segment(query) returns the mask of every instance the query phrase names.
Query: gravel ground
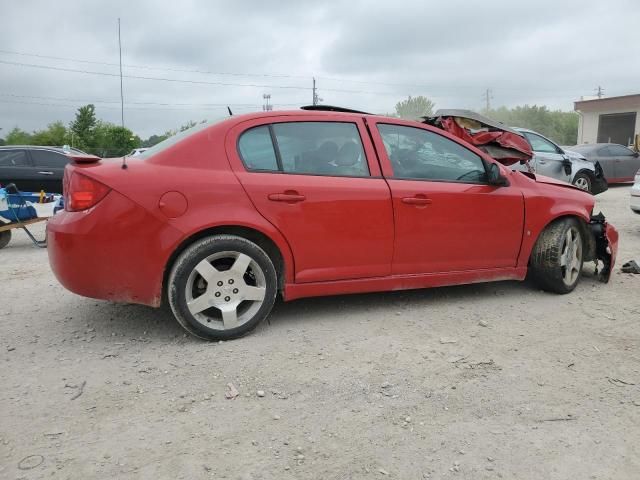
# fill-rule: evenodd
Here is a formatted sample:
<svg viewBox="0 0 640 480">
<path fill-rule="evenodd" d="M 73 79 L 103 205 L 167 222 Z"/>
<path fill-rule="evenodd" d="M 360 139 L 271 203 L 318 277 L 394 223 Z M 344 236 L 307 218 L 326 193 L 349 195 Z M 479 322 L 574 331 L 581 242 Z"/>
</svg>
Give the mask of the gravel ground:
<svg viewBox="0 0 640 480">
<path fill-rule="evenodd" d="M 140 306 L 115 304 L 78 297 L 58 285 L 47 264 L 46 251 L 34 248 L 21 231 L 0 254 L 0 478 L 317 479 L 397 478 L 402 479 L 637 479 L 640 475 L 640 276 L 619 273 L 619 265 L 632 258 L 640 261 L 640 217 L 628 210 L 629 187 L 615 187 L 599 197 L 599 206 L 621 232 L 619 263 L 608 286 L 587 275 L 572 295 L 560 296 L 544 293 L 526 283 L 506 282 L 426 290 L 301 300 L 277 305 L 270 322 L 245 339 L 209 344 L 186 336 L 168 313 Z M 225 398 L 229 383 L 240 393 L 236 399 Z"/>
</svg>

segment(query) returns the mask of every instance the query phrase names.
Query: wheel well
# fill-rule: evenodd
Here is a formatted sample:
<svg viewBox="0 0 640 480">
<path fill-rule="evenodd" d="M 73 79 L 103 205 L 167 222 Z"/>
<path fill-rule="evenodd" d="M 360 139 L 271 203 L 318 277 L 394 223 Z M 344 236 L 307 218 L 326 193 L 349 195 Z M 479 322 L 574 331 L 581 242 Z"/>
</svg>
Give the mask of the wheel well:
<svg viewBox="0 0 640 480">
<path fill-rule="evenodd" d="M 189 237 L 182 242 L 171 255 L 168 260 L 163 274 L 162 303 L 166 301 L 167 283 L 171 268 L 179 255 L 188 247 L 195 242 L 203 238 L 219 234 L 235 235 L 251 241 L 261 247 L 267 254 L 272 261 L 274 265 L 278 279 L 278 289 L 281 293 L 284 288 L 285 278 L 285 268 L 283 256 L 275 243 L 266 235 L 261 232 L 251 228 L 240 226 L 230 226 L 226 225 L 206 229 L 198 232 Z"/>
<path fill-rule="evenodd" d="M 529 254 L 529 259 L 528 264 L 530 264 L 531 258 L 538 240 L 543 232 L 552 225 L 563 220 L 572 219 L 577 221 L 584 243 L 585 250 L 584 261 L 589 261 L 595 259 L 595 239 L 588 224 L 581 216 L 568 214 L 555 218 L 545 225 L 540 231 Z"/>
<path fill-rule="evenodd" d="M 592 181 L 595 179 L 595 174 L 593 171 L 586 169 L 581 169 L 574 175 L 574 179 L 578 174 L 584 174 L 588 176 L 589 176 Z"/>
</svg>

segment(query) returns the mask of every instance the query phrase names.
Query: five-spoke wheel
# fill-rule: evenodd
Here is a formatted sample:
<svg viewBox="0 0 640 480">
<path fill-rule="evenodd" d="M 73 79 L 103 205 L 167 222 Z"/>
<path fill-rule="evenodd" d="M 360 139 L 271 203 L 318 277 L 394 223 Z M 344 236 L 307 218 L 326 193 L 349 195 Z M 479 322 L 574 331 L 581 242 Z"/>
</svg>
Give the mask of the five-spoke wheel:
<svg viewBox="0 0 640 480">
<path fill-rule="evenodd" d="M 577 284 L 581 275 L 584 260 L 583 253 L 583 240 L 580 225 L 576 219 L 561 219 L 548 226 L 540 235 L 531 254 L 530 265 L 530 273 L 532 277 L 543 289 L 559 293 L 567 293 L 573 290 Z"/>
<path fill-rule="evenodd" d="M 274 303 L 277 287 L 277 278 L 274 266 L 267 254 L 256 244 L 240 237 L 228 235 L 217 235 L 198 241 L 184 251 L 176 261 L 169 278 L 168 293 L 169 301 L 174 314 L 183 327 L 197 336 L 208 339 L 228 339 L 242 336 L 257 326 L 260 321 L 268 315 Z"/>
</svg>

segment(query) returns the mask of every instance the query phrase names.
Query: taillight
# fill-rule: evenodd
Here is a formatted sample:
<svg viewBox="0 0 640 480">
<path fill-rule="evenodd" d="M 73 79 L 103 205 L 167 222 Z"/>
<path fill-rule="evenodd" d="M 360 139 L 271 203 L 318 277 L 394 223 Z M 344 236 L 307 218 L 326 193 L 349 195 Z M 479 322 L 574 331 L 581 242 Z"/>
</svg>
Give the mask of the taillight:
<svg viewBox="0 0 640 480">
<path fill-rule="evenodd" d="M 64 206 L 66 211 L 80 211 L 88 209 L 94 206 L 107 195 L 110 190 L 107 186 L 91 178 L 76 172 L 71 173 L 70 177 L 67 177 L 67 173 L 65 170 L 64 189 Z"/>
</svg>

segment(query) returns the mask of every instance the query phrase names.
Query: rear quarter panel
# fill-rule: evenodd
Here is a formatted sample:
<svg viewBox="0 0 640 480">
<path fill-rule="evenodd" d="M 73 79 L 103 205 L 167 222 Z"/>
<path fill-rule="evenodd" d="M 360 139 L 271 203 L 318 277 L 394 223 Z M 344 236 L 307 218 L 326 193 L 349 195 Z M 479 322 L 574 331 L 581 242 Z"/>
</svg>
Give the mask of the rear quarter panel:
<svg viewBox="0 0 640 480">
<path fill-rule="evenodd" d="M 228 127 L 227 121 L 199 132 L 170 148 L 146 160 L 135 158 L 127 158 L 127 169 L 122 169 L 122 160 L 104 160 L 97 164 L 80 164 L 73 167 L 104 183 L 141 206 L 159 221 L 180 232 L 181 236 L 165 246 L 166 257 L 162 259 L 164 268 L 172 253 L 192 237 L 207 229 L 224 226 L 237 226 L 249 228 L 260 232 L 271 239 L 279 249 L 284 260 L 286 281 L 293 281 L 293 259 L 289 245 L 277 229 L 257 212 L 230 167 L 224 147 L 224 136 Z M 175 218 L 168 218 L 159 207 L 161 196 L 168 192 L 178 192 L 186 198 L 187 208 L 185 213 Z"/>
</svg>

